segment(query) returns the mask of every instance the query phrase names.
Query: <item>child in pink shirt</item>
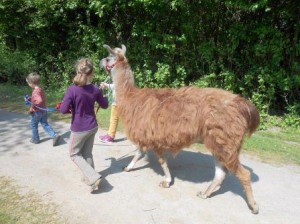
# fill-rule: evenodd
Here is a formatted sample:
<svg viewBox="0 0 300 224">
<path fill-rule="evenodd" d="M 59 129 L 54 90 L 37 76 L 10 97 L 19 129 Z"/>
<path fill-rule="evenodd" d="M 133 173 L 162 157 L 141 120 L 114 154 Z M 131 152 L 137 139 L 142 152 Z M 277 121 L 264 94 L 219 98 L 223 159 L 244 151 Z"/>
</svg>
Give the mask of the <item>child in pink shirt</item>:
<svg viewBox="0 0 300 224">
<path fill-rule="evenodd" d="M 48 123 L 47 120 L 47 116 L 46 101 L 45 94 L 42 88 L 39 86 L 40 82 L 40 76 L 36 73 L 31 73 L 27 76 L 26 80 L 28 84 L 32 89 L 32 94 L 30 98 L 29 98 L 31 105 L 29 110 L 31 118 L 32 137 L 30 141 L 32 143 L 37 144 L 41 141 L 40 140 L 38 129 L 38 124 L 41 123 L 41 124 L 44 129 L 49 135 L 53 140 L 53 146 L 56 146 L 61 136 L 57 134 Z"/>
</svg>

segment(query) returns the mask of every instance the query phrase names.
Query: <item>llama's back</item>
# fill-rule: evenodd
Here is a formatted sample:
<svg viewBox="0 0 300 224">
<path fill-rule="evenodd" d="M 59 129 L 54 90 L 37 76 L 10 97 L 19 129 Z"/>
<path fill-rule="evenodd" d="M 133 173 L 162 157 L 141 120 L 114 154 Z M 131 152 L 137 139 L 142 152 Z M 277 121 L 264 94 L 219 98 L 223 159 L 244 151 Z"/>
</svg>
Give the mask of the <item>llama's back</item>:
<svg viewBox="0 0 300 224">
<path fill-rule="evenodd" d="M 235 105 L 234 100 L 237 96 L 227 91 L 211 88 L 206 88 L 202 89 L 194 87 L 185 87 L 178 89 L 137 89 L 133 91 L 123 100 L 119 103 L 118 108 L 120 116 L 124 125 L 126 134 L 131 141 L 145 148 L 152 148 L 158 150 L 164 150 L 169 149 L 175 153 L 179 150 L 192 144 L 197 142 L 201 142 L 209 130 L 213 126 L 217 125 L 223 130 L 227 130 L 228 123 L 233 124 L 234 123 L 238 126 L 246 126 L 246 123 L 242 121 L 236 122 L 236 117 L 235 113 L 239 113 Z"/>
<path fill-rule="evenodd" d="M 194 142 L 198 135 L 200 125 L 190 125 L 192 124 L 199 123 L 196 118 L 199 114 L 198 104 L 196 99 L 193 99 L 193 95 L 187 94 L 183 90 L 167 89 L 137 89 L 134 91 L 118 104 L 118 111 L 124 125 L 125 131 L 129 139 L 142 147 L 161 149 L 169 149 L 175 151 L 179 150 L 183 147 L 188 146 Z"/>
</svg>

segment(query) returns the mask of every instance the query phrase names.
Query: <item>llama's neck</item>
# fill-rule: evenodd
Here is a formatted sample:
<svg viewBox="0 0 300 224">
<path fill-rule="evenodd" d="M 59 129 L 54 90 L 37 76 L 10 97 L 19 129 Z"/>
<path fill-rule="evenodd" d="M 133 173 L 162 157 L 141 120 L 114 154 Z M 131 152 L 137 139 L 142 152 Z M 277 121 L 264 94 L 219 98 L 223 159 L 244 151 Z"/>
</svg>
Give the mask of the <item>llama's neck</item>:
<svg viewBox="0 0 300 224">
<path fill-rule="evenodd" d="M 111 72 L 112 74 L 113 81 L 115 85 L 115 87 L 117 99 L 120 103 L 125 96 L 126 99 L 127 94 L 131 92 L 133 92 L 131 91 L 137 87 L 135 85 L 133 73 L 129 64 L 125 62 L 121 62 L 113 68 Z"/>
</svg>

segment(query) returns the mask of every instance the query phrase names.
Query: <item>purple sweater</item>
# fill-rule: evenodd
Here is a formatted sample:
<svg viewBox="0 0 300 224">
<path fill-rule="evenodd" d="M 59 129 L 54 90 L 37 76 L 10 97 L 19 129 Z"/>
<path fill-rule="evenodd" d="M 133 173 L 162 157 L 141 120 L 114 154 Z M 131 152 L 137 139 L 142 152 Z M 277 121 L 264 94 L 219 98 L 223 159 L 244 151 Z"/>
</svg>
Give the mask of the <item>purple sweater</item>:
<svg viewBox="0 0 300 224">
<path fill-rule="evenodd" d="M 64 114 L 68 112 L 70 107 L 72 111 L 71 131 L 75 132 L 79 132 L 88 131 L 97 127 L 98 127 L 94 107 L 95 101 L 101 106 L 99 107 L 106 109 L 109 105 L 107 97 L 103 97 L 102 91 L 96 86 L 92 84 L 89 84 L 81 87 L 75 85 L 71 85 L 67 90 L 60 108 L 60 112 Z"/>
</svg>

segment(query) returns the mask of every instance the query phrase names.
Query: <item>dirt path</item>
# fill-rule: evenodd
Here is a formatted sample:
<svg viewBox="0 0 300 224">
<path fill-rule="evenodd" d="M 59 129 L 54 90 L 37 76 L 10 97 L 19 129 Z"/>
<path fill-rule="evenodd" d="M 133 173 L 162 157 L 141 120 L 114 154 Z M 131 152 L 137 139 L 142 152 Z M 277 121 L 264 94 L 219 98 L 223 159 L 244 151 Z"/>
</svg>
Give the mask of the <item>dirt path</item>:
<svg viewBox="0 0 300 224">
<path fill-rule="evenodd" d="M 90 194 L 87 187 L 80 180 L 80 175 L 77 169 L 68 156 L 69 125 L 60 122 L 52 123 L 53 127 L 64 135 L 60 145 L 54 148 L 52 146 L 52 141 L 40 130 L 43 143 L 36 145 L 30 144 L 29 118 L 27 116 L 0 110 L 0 133 L 1 137 L 0 156 L 0 176 L 9 176 L 17 181 L 20 185 L 36 191 L 47 201 L 52 201 L 58 205 L 63 215 L 73 224 L 81 223 L 98 224 L 156 224 L 233 223 L 277 224 L 286 223 L 293 224 L 300 223 L 300 196 L 300 167 L 291 166 L 277 167 L 263 163 L 244 155 L 241 156 L 242 163 L 252 171 L 253 188 L 255 197 L 260 206 L 260 215 L 252 215 L 246 204 L 241 186 L 235 177 L 231 175 L 227 176 L 221 189 L 214 197 L 204 200 L 197 197 L 197 192 L 206 188 L 213 177 L 214 170 L 211 156 L 188 149 L 179 154 L 176 158 L 170 157 L 168 159 L 171 172 L 174 179 L 174 185 L 169 189 L 162 189 L 158 185 L 162 178 L 162 172 L 154 155 L 150 153 L 137 164 L 135 171 L 128 173 L 122 172 L 122 167 L 128 164 L 134 153 L 134 149 L 130 143 L 122 134 L 118 133 L 119 142 L 113 144 L 105 145 L 95 138 L 94 153 L 95 165 L 98 171 L 105 177 L 101 185 L 101 190 L 96 194 Z M 100 129 L 97 136 L 105 132 Z"/>
</svg>

